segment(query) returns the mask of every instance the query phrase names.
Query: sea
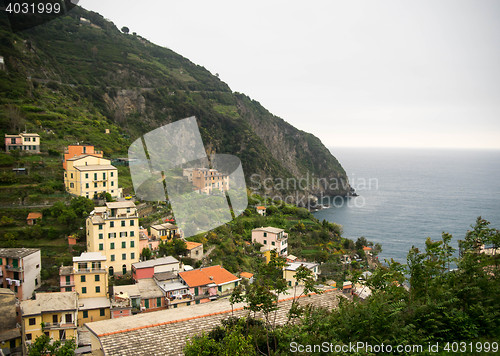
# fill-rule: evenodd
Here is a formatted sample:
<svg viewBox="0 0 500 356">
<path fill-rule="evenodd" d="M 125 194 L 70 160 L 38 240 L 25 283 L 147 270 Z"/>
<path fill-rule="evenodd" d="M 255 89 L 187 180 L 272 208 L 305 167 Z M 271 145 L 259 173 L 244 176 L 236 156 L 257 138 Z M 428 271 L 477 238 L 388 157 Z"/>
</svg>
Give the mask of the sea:
<svg viewBox="0 0 500 356">
<path fill-rule="evenodd" d="M 340 162 L 348 175 L 350 183 L 356 190 L 358 197 L 340 198 L 333 200 L 324 199 L 324 204 L 330 204 L 330 208 L 326 208 L 314 213 L 316 218 L 343 225 L 343 236 L 353 239 L 363 236 L 368 240 L 382 245 L 382 252 L 379 256 L 380 261 L 393 259 L 405 264 L 408 251 L 413 246 L 424 249 L 426 237 L 436 240 L 440 239 L 443 232 L 447 232 L 453 235 L 452 246 L 458 250 L 458 240 L 463 238 L 479 216 L 491 222 L 491 227 L 500 229 L 500 150 L 423 149 L 379 148 L 331 148 L 331 152 Z"/>
</svg>

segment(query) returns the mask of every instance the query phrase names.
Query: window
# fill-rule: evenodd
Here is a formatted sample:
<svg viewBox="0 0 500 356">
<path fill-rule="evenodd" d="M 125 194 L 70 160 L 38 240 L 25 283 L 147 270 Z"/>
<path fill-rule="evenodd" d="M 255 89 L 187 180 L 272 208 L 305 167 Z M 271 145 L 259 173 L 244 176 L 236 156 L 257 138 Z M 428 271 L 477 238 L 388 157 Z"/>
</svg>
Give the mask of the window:
<svg viewBox="0 0 500 356">
<path fill-rule="evenodd" d="M 121 221 L 121 226 L 124 227 L 125 225 L 125 221 L 123 221 L 125 220 Z"/>
<path fill-rule="evenodd" d="M 97 173 L 94 173 L 94 180 L 95 180 L 99 179 L 97 177 Z"/>
<path fill-rule="evenodd" d="M 130 246 L 131 248 L 135 247 L 135 242 L 133 241 L 130 242 Z"/>
<path fill-rule="evenodd" d="M 85 310 L 83 312 L 83 318 L 88 318 L 88 312 L 89 311 Z"/>
<path fill-rule="evenodd" d="M 103 183 L 103 187 L 106 187 L 106 182 L 104 181 Z"/>
<path fill-rule="evenodd" d="M 126 254 L 124 254 L 126 253 L 122 254 L 122 260 L 126 260 Z"/>
<path fill-rule="evenodd" d="M 122 248 L 126 248 L 126 243 L 124 240 L 121 245 Z"/>
<path fill-rule="evenodd" d="M 26 340 L 31 341 L 32 339 L 32 335 L 33 334 L 29 333 L 27 334 L 26 335 Z"/>
<path fill-rule="evenodd" d="M 271 242 L 272 246 L 275 246 L 275 241 L 273 241 Z"/>
<path fill-rule="evenodd" d="M 89 187 L 89 183 L 86 183 L 85 186 L 86 189 L 90 188 Z"/>
<path fill-rule="evenodd" d="M 120 232 L 120 237 L 127 237 L 127 232 Z"/>
<path fill-rule="evenodd" d="M 102 230 L 103 229 L 103 225 L 99 225 L 99 230 Z"/>
<path fill-rule="evenodd" d="M 89 178 L 89 174 L 87 173 L 85 173 L 85 178 L 88 179 Z"/>
<path fill-rule="evenodd" d="M 72 287 L 65 287 L 65 291 L 67 292 L 71 292 L 72 291 Z"/>
<path fill-rule="evenodd" d="M 98 185 L 97 182 L 94 182 L 94 188 L 97 188 Z"/>
<path fill-rule="evenodd" d="M 66 323 L 72 323 L 73 317 L 72 319 L 72 314 L 65 314 L 65 317 Z"/>
<path fill-rule="evenodd" d="M 106 174 L 107 173 L 103 172 L 103 179 L 106 179 Z"/>
<path fill-rule="evenodd" d="M 264 240 L 263 243 L 265 246 L 267 244 L 267 240 Z"/>
<path fill-rule="evenodd" d="M 84 282 L 86 282 L 86 276 L 84 275 L 81 276 L 81 280 L 82 284 Z"/>
<path fill-rule="evenodd" d="M 99 245 L 99 250 L 102 251 L 103 249 L 103 245 L 101 242 Z"/>
<path fill-rule="evenodd" d="M 36 323 L 36 319 L 34 318 L 29 318 L 29 325 L 35 325 Z"/>
<path fill-rule="evenodd" d="M 87 291 L 86 287 L 82 287 L 82 294 L 86 294 L 87 292 Z"/>
<path fill-rule="evenodd" d="M 111 255 L 110 258 L 111 261 L 115 261 L 115 255 Z M 111 273 L 110 271 L 110 275 L 113 275 Z"/>
<path fill-rule="evenodd" d="M 73 173 L 70 174 L 71 179 L 73 179 Z"/>
<path fill-rule="evenodd" d="M 98 293 L 100 293 L 100 286 L 96 286 L 95 288 L 95 292 Z"/>
<path fill-rule="evenodd" d="M 103 233 L 99 233 L 99 239 L 103 239 Z"/>
<path fill-rule="evenodd" d="M 110 227 L 113 228 L 114 226 L 114 221 L 111 221 L 110 223 Z"/>
<path fill-rule="evenodd" d="M 110 249 L 114 249 L 115 247 L 115 243 L 110 243 Z"/>
<path fill-rule="evenodd" d="M 267 233 L 265 231 L 263 234 L 264 237 L 267 237 Z"/>
<path fill-rule="evenodd" d="M 131 253 L 131 258 L 132 260 L 135 259 L 135 253 Z"/>
<path fill-rule="evenodd" d="M 100 281 L 100 275 L 96 274 L 95 277 L 95 281 L 97 281 L 95 282 Z"/>
<path fill-rule="evenodd" d="M 114 186 L 114 181 L 111 181 L 111 186 Z"/>
<path fill-rule="evenodd" d="M 113 177 L 114 176 L 114 172 L 110 172 L 110 176 Z"/>
<path fill-rule="evenodd" d="M 108 238 L 116 238 L 116 233 L 108 233 Z"/>
<path fill-rule="evenodd" d="M 74 183 L 70 183 L 70 188 L 74 188 Z"/>
<path fill-rule="evenodd" d="M 100 308 L 100 316 L 105 316 L 105 308 Z"/>
<path fill-rule="evenodd" d="M 134 237 L 135 233 L 134 235 L 134 231 L 130 231 L 130 237 Z"/>
<path fill-rule="evenodd" d="M 134 226 L 134 220 L 130 220 L 130 226 Z"/>
</svg>

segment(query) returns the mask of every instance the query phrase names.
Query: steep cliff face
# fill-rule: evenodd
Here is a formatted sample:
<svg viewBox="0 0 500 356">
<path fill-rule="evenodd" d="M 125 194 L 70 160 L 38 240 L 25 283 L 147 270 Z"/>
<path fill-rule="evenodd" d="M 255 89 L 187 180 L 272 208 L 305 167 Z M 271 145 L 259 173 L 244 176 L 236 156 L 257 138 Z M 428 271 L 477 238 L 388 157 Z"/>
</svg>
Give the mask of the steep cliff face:
<svg viewBox="0 0 500 356">
<path fill-rule="evenodd" d="M 115 154 L 125 154 L 131 141 L 152 129 L 189 116 L 197 117 L 207 152 L 236 154 L 242 161 L 249 188 L 283 196 L 299 189 L 301 197 L 312 194 L 348 195 L 350 191 L 345 172 L 340 164 L 315 136 L 299 130 L 270 113 L 257 102 L 242 94 L 232 92 L 228 85 L 202 67 L 168 49 L 159 47 L 138 36 L 122 34 L 114 25 L 95 13 L 76 7 L 68 15 L 33 29 L 14 34 L 3 24 L 0 34 L 0 54 L 5 56 L 7 71 L 0 73 L 0 90 L 3 96 L 0 130 L 5 133 L 10 129 L 6 106 L 17 108 L 28 128 L 44 127 L 55 132 L 63 144 L 76 141 L 89 141 Z M 103 127 L 111 127 L 117 138 L 113 140 L 92 132 Z M 308 177 L 299 188 L 293 185 L 293 179 Z M 314 178 L 329 182 L 336 181 L 337 185 L 327 184 L 314 184 Z M 87 132 L 74 122 L 89 124 Z M 81 17 L 89 19 L 90 24 L 80 22 Z M 288 180 L 288 184 L 280 184 L 280 180 Z M 267 185 L 262 184 L 267 177 Z"/>
</svg>

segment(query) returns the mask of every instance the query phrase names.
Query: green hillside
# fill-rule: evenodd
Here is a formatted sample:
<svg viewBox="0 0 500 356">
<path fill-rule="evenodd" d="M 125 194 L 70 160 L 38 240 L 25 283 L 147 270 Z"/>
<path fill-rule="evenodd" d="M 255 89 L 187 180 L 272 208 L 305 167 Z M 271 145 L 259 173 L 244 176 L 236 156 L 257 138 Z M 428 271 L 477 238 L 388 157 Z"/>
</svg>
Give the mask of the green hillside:
<svg viewBox="0 0 500 356">
<path fill-rule="evenodd" d="M 188 116 L 196 116 L 200 124 L 202 137 L 208 152 L 236 154 L 242 161 L 247 180 L 256 172 L 262 180 L 266 177 L 280 178 L 301 177 L 308 173 L 323 178 L 339 178 L 346 184 L 338 189 L 327 189 L 327 194 L 346 195 L 350 191 L 345 172 L 339 163 L 316 137 L 296 129 L 270 113 L 257 102 L 240 93 L 233 93 L 227 85 L 204 68 L 169 50 L 155 45 L 140 36 L 124 34 L 98 14 L 77 7 L 67 15 L 46 24 L 18 33 L 12 33 L 5 18 L 0 29 L 0 54 L 5 58 L 6 70 L 0 72 L 0 134 L 17 132 L 24 129 L 41 134 L 43 152 L 61 152 L 68 143 L 89 142 L 103 150 L 107 156 L 125 155 L 129 144 L 139 136 L 157 127 Z M 301 194 L 319 193 L 325 189 L 309 189 Z M 277 194 L 287 194 L 287 188 L 278 188 Z M 91 24 L 81 23 L 80 17 L 90 20 Z"/>
</svg>

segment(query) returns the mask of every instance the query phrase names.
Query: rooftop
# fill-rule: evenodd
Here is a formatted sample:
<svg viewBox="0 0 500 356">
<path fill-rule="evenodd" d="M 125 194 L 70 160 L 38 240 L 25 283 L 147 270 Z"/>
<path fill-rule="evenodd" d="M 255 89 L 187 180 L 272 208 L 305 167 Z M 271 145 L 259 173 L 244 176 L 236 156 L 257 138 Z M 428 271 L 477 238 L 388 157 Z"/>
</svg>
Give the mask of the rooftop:
<svg viewBox="0 0 500 356">
<path fill-rule="evenodd" d="M 291 262 L 293 263 L 289 263 L 285 268 L 286 269 L 284 270 L 295 271 L 301 266 L 303 266 L 311 270 L 312 269 L 315 267 L 319 266 L 319 264 L 318 263 L 304 262 Z"/>
<path fill-rule="evenodd" d="M 83 298 L 78 300 L 78 304 L 79 310 L 86 310 L 102 308 L 109 308 L 111 304 L 108 298 L 104 297 L 96 297 L 94 298 Z"/>
<path fill-rule="evenodd" d="M 152 224 L 151 229 L 159 230 L 166 229 L 175 229 L 179 228 L 175 225 L 170 223 L 163 223 L 165 224 L 161 224 L 153 225 Z"/>
<path fill-rule="evenodd" d="M 83 154 L 81 155 L 74 156 L 72 157 L 67 159 L 67 161 L 74 161 L 79 160 L 86 157 L 93 156 L 88 154 Z"/>
<path fill-rule="evenodd" d="M 176 282 L 167 283 L 162 285 L 160 288 L 166 292 L 182 289 L 186 289 L 189 287 L 180 282 L 176 281 Z"/>
<path fill-rule="evenodd" d="M 285 231 L 284 230 L 284 229 L 273 227 L 267 226 L 269 227 L 262 227 L 251 230 L 253 231 L 251 232 L 256 231 L 260 231 L 269 232 L 271 233 L 278 234 Z"/>
<path fill-rule="evenodd" d="M 21 301 L 21 312 L 23 316 L 28 315 L 33 315 L 50 312 L 68 311 L 77 309 L 77 296 L 76 292 L 55 292 L 51 293 L 36 293 L 36 300 L 29 300 Z"/>
<path fill-rule="evenodd" d="M 247 272 L 242 272 L 240 273 L 240 277 L 241 277 L 249 279 L 253 277 L 254 275 L 254 274 Z"/>
<path fill-rule="evenodd" d="M 169 272 L 164 272 L 154 273 L 154 278 L 159 281 L 164 281 L 168 280 L 177 279 L 177 273 L 168 271 Z"/>
<path fill-rule="evenodd" d="M 156 266 L 168 264 L 179 263 L 179 261 L 173 257 L 171 256 L 165 256 L 167 257 L 163 257 L 146 261 L 133 263 L 132 266 L 137 269 L 154 267 Z"/>
<path fill-rule="evenodd" d="M 163 291 L 156 283 L 153 279 L 142 279 L 136 282 L 136 284 L 138 288 L 140 293 L 141 299 L 146 299 L 162 297 L 164 296 L 164 292 Z"/>
<path fill-rule="evenodd" d="M 71 266 L 62 266 L 61 265 L 59 274 L 62 275 L 66 276 L 67 275 L 71 275 L 73 272 L 73 267 Z"/>
<path fill-rule="evenodd" d="M 86 326 L 94 335 L 98 336 L 105 355 L 113 356 L 117 355 L 182 355 L 187 337 L 209 331 L 231 315 L 231 307 L 228 300 L 224 299 L 195 305 L 185 308 L 170 309 L 153 312 L 139 314 L 132 316 L 87 323 Z M 332 308 L 337 307 L 339 292 L 331 290 L 319 295 L 313 294 L 307 297 L 298 299 L 301 305 L 311 304 L 319 307 Z M 292 298 L 280 299 L 276 320 L 277 325 L 281 325 L 287 322 L 287 315 L 292 303 Z M 248 310 L 243 309 L 244 303 L 236 303 L 234 313 L 234 317 L 242 317 L 248 315 Z M 262 317 L 259 313 L 256 317 Z"/>
<path fill-rule="evenodd" d="M 30 255 L 34 253 L 40 252 L 40 249 L 32 248 L 0 248 L 0 256 L 2 257 L 15 258 L 23 258 Z"/>
<path fill-rule="evenodd" d="M 183 272 L 179 272 L 179 276 L 186 282 L 189 287 L 193 287 L 206 285 L 212 283 L 219 285 L 221 285 L 240 280 L 240 279 L 219 265 L 208 267 Z"/>
<path fill-rule="evenodd" d="M 96 252 L 84 252 L 79 256 L 73 257 L 73 262 L 82 262 L 101 261 L 106 261 L 106 257 L 101 254 L 102 253 Z"/>
<path fill-rule="evenodd" d="M 136 297 L 140 296 L 140 293 L 139 289 L 136 284 L 131 284 L 133 285 L 127 285 L 113 286 L 113 294 L 116 296 L 123 298 Z"/>
<path fill-rule="evenodd" d="M 27 219 L 37 219 L 42 218 L 43 214 L 39 212 L 30 212 L 27 217 Z"/>
<path fill-rule="evenodd" d="M 203 245 L 202 243 L 187 241 L 186 242 L 186 246 L 187 250 L 191 250 L 198 247 Z"/>
<path fill-rule="evenodd" d="M 136 207 L 133 201 L 120 201 L 118 202 L 107 202 L 106 205 L 107 208 L 112 209 L 119 208 L 117 209 L 124 208 L 134 208 Z"/>
<path fill-rule="evenodd" d="M 74 166 L 75 169 L 81 171 L 87 171 L 106 170 L 117 170 L 117 168 L 111 165 L 88 165 L 82 166 L 84 165 L 80 166 Z"/>
</svg>

